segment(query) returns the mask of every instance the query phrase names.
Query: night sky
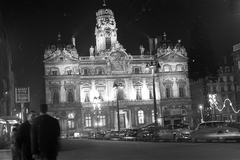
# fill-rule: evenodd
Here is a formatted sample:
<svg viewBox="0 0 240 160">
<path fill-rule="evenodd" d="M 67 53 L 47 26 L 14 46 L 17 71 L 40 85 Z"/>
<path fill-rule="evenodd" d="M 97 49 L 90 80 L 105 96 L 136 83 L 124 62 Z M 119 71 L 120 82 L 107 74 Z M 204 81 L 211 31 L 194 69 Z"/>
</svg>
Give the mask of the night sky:
<svg viewBox="0 0 240 160">
<path fill-rule="evenodd" d="M 30 106 L 34 108 L 39 105 L 40 101 L 44 94 L 44 84 L 43 73 L 44 69 L 43 62 L 43 58 L 45 46 L 57 41 L 57 33 L 62 35 L 61 39 L 66 42 L 71 42 L 71 37 L 75 36 L 77 49 L 80 56 L 89 56 L 89 46 L 96 46 L 94 31 L 96 23 L 96 12 L 103 7 L 103 0 L 70 0 L 66 1 L 46 0 L 1 0 L 0 5 L 3 23 L 7 31 L 13 62 L 13 70 L 15 73 L 17 81 L 17 86 L 29 86 L 31 90 L 31 101 Z M 189 32 L 191 28 L 191 23 L 193 18 L 198 17 L 202 23 L 206 25 L 209 31 L 213 49 L 218 56 L 232 54 L 232 46 L 240 42 L 240 1 L 236 0 L 105 0 L 107 7 L 111 9 L 114 13 L 118 31 L 118 41 L 123 45 L 127 52 L 133 55 L 139 54 L 139 45 L 143 45 L 148 51 L 148 37 L 153 37 L 162 36 L 166 31 L 167 38 L 175 44 L 179 38 L 189 53 L 191 44 Z"/>
</svg>

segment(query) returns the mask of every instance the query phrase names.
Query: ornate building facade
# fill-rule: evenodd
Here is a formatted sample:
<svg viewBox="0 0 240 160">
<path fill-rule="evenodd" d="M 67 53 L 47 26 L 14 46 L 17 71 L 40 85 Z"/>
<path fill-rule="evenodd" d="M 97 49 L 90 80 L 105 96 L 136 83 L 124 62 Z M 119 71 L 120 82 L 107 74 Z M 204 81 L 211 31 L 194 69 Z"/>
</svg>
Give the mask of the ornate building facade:
<svg viewBox="0 0 240 160">
<path fill-rule="evenodd" d="M 61 43 L 60 34 L 58 41 L 48 46 L 45 51 L 44 56 L 46 102 L 49 106 L 50 114 L 59 119 L 63 133 L 70 133 L 97 130 L 118 130 L 118 121 L 121 129 L 143 126 L 154 122 L 154 94 L 153 89 L 155 89 L 157 120 L 160 125 L 179 122 L 191 124 L 191 101 L 189 83 L 187 76 L 188 72 L 187 59 L 187 53 L 184 47 L 178 42 L 173 45 L 166 37 L 165 33 L 163 39 L 157 43 L 155 49 L 152 53 L 147 55 L 143 46 L 140 46 L 140 54 L 136 55 L 131 55 L 127 53 L 123 46 L 117 41 L 117 33 L 116 22 L 112 10 L 105 8 L 99 10 L 96 14 L 96 25 L 95 29 L 96 43 L 95 47 L 91 46 L 89 50 L 89 56 L 79 57 L 75 44 L 74 37 L 71 44 Z M 148 66 L 153 63 L 155 64 L 154 74 Z M 154 39 L 149 39 L 150 49 Z M 119 121 L 117 112 L 119 109 Z"/>
<path fill-rule="evenodd" d="M 239 121 L 239 117 L 238 106 L 239 100 L 237 94 L 237 85 L 236 72 L 236 68 L 233 64 L 233 62 L 229 59 L 232 57 L 228 57 L 224 56 L 221 61 L 220 59 L 219 62 L 219 72 L 218 70 L 219 77 L 216 82 L 212 82 L 210 79 L 207 84 L 208 90 L 208 100 L 212 102 L 210 105 L 211 107 L 211 111 L 212 119 L 215 120 L 231 122 L 237 122 Z M 194 124 L 197 124 L 201 122 L 201 113 L 202 112 L 204 118 L 204 111 L 201 111 L 200 105 L 203 107 L 202 110 L 204 110 L 204 105 L 203 88 L 203 81 L 204 80 L 200 79 L 199 80 L 190 82 L 192 105 L 192 115 L 194 122 Z"/>
</svg>

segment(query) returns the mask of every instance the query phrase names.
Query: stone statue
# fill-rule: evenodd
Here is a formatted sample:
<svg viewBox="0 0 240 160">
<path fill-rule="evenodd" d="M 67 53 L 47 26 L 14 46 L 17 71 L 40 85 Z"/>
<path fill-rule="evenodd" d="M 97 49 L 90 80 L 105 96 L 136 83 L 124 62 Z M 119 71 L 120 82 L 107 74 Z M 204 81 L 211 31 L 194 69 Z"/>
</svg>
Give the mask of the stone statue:
<svg viewBox="0 0 240 160">
<path fill-rule="evenodd" d="M 92 45 L 89 50 L 90 54 L 90 56 L 93 56 L 94 52 L 94 47 Z"/>
<path fill-rule="evenodd" d="M 141 55 L 143 55 L 145 50 L 146 49 L 142 46 L 144 45 L 140 45 L 140 47 L 139 47 Z"/>
</svg>

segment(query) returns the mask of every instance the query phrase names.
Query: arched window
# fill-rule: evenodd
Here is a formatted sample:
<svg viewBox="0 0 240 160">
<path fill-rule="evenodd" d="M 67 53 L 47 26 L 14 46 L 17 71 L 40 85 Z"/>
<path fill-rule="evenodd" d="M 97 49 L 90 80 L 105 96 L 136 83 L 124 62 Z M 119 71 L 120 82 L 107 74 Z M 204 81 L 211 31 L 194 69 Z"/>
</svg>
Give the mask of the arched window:
<svg viewBox="0 0 240 160">
<path fill-rule="evenodd" d="M 176 70 L 179 71 L 184 71 L 183 66 L 184 65 L 180 64 L 176 66 Z"/>
<path fill-rule="evenodd" d="M 87 127 L 91 127 L 92 126 L 91 123 L 91 115 L 90 114 L 86 114 L 85 117 L 85 126 Z"/>
<path fill-rule="evenodd" d="M 164 72 L 170 72 L 171 70 L 171 66 L 169 65 L 164 65 L 163 70 L 164 68 Z"/>
<path fill-rule="evenodd" d="M 144 124 L 144 114 L 143 110 L 139 110 L 138 113 L 138 123 L 140 124 Z"/>
</svg>

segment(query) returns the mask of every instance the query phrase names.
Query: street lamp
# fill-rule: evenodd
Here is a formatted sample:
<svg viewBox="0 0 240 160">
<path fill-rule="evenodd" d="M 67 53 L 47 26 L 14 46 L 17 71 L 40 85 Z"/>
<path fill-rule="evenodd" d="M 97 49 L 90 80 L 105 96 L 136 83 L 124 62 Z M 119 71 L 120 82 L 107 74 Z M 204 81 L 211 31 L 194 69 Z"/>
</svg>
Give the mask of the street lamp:
<svg viewBox="0 0 240 160">
<path fill-rule="evenodd" d="M 117 101 L 117 114 L 118 128 L 118 136 L 120 136 L 120 115 L 119 111 L 120 113 L 119 108 L 119 88 L 122 88 L 122 84 L 120 82 L 119 84 L 115 83 L 114 82 L 113 88 L 116 88 L 117 89 L 117 93 L 116 97 Z"/>
<path fill-rule="evenodd" d="M 100 97 L 94 97 L 93 102 L 94 102 L 93 107 L 94 105 L 94 115 L 96 112 L 97 120 L 97 132 L 99 128 L 99 114 L 101 114 L 100 101 Z M 97 106 L 97 110 L 96 108 Z"/>
<path fill-rule="evenodd" d="M 154 123 L 157 127 L 158 126 L 157 117 L 157 107 L 156 98 L 155 83 L 155 74 L 154 76 L 155 72 L 155 68 L 156 69 L 160 68 L 160 66 L 158 62 L 155 64 L 154 64 L 152 60 L 150 63 L 150 66 L 148 63 L 146 68 L 150 68 L 152 72 L 153 84 L 153 91 L 154 105 Z M 161 112 L 162 114 L 162 109 Z M 162 116 L 161 117 L 162 119 Z"/>
<path fill-rule="evenodd" d="M 203 117 L 203 107 L 204 106 L 200 105 L 199 106 L 201 117 L 201 123 L 204 122 Z"/>
</svg>

